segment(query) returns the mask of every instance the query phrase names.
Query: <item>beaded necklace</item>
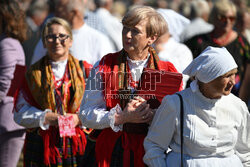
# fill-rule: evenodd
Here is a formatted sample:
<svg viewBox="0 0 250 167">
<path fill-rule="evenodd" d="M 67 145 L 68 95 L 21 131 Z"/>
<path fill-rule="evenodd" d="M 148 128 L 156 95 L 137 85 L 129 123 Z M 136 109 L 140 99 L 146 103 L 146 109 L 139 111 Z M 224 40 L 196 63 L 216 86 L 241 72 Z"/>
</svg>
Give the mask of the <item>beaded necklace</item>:
<svg viewBox="0 0 250 167">
<path fill-rule="evenodd" d="M 231 30 L 232 31 L 228 32 L 226 36 L 224 37 L 226 38 L 220 39 L 214 38 L 212 34 L 211 32 L 211 38 L 214 43 L 220 46 L 225 46 L 228 42 L 231 36 L 233 31 Z"/>
</svg>

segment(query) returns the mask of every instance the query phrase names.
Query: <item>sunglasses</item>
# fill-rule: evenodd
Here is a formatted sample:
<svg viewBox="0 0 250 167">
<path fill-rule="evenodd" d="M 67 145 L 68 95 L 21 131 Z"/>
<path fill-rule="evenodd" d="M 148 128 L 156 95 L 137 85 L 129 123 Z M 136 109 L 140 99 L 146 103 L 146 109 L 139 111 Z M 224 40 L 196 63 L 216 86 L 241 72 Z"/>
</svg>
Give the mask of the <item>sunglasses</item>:
<svg viewBox="0 0 250 167">
<path fill-rule="evenodd" d="M 51 42 L 49 43 L 54 42 L 58 39 L 56 38 L 58 38 L 60 42 L 63 42 L 70 37 L 68 36 L 70 35 L 64 34 L 59 33 L 58 36 L 54 34 L 47 35 L 45 38 L 46 38 L 47 42 Z"/>
<path fill-rule="evenodd" d="M 222 21 L 223 22 L 227 22 L 227 20 L 230 20 L 230 22 L 234 22 L 236 18 L 235 16 L 228 16 L 222 15 L 218 15 L 218 20 Z"/>
</svg>

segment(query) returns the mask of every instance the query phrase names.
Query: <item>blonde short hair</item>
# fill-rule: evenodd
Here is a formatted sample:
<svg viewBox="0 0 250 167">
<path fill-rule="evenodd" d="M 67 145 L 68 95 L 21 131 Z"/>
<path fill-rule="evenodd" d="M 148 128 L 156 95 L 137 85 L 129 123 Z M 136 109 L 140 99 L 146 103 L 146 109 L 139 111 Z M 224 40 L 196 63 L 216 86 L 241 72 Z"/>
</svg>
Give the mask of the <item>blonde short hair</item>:
<svg viewBox="0 0 250 167">
<path fill-rule="evenodd" d="M 140 21 L 145 20 L 147 20 L 146 29 L 147 37 L 154 36 L 155 34 L 158 38 L 159 37 L 167 32 L 168 30 L 167 24 L 163 17 L 151 7 L 147 6 L 137 6 L 128 11 L 125 15 L 122 20 L 122 24 L 129 27 L 137 25 Z"/>
<path fill-rule="evenodd" d="M 234 14 L 235 17 L 236 15 L 237 10 L 235 5 L 233 4 L 234 3 L 228 0 L 218 0 L 214 5 L 214 6 L 211 12 L 209 20 L 210 23 L 214 24 L 215 21 L 219 14 L 220 15 L 224 15 L 228 12 L 226 11 L 232 10 Z"/>
<path fill-rule="evenodd" d="M 64 28 L 67 32 L 71 40 L 72 39 L 73 39 L 71 26 L 70 25 L 67 21 L 61 18 L 55 17 L 53 17 L 49 19 L 46 22 L 44 28 L 43 26 L 42 35 L 42 39 L 44 46 L 45 44 L 46 35 L 48 35 L 48 31 L 50 26 L 54 24 L 57 24 L 63 26 Z"/>
</svg>

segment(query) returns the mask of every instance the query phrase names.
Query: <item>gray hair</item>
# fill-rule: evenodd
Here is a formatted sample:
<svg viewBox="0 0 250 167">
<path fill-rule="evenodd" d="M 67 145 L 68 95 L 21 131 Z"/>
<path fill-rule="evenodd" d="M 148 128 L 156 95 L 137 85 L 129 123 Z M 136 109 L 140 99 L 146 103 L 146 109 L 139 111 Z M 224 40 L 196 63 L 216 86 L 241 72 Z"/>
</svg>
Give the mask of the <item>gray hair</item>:
<svg viewBox="0 0 250 167">
<path fill-rule="evenodd" d="M 49 11 L 49 7 L 47 1 L 45 0 L 32 0 L 32 1 L 27 11 L 27 15 L 30 16 L 40 16 L 42 13 L 47 12 Z"/>
<path fill-rule="evenodd" d="M 137 25 L 140 21 L 145 20 L 147 21 L 146 28 L 147 35 L 148 37 L 156 35 L 158 37 L 159 37 L 167 32 L 168 30 L 167 24 L 165 20 L 156 10 L 151 7 L 147 6 L 138 6 L 131 9 L 131 10 L 127 12 L 122 20 L 122 24 L 129 27 Z"/>
<path fill-rule="evenodd" d="M 64 1 L 63 5 L 65 5 L 68 12 L 69 12 L 75 9 L 79 11 L 79 13 L 80 11 L 83 17 L 84 15 L 85 9 L 84 0 L 63 0 Z M 62 0 L 55 0 L 56 7 L 58 4 L 58 2 L 59 4 Z"/>
<path fill-rule="evenodd" d="M 194 12 L 195 17 L 200 17 L 204 14 L 209 14 L 210 12 L 210 8 L 208 4 L 205 0 L 195 0 L 191 2 L 191 6 L 192 12 Z"/>
<path fill-rule="evenodd" d="M 67 9 L 69 12 L 75 9 L 79 11 L 79 13 L 80 11 L 83 16 L 85 11 L 84 0 L 70 0 L 67 6 Z"/>
</svg>

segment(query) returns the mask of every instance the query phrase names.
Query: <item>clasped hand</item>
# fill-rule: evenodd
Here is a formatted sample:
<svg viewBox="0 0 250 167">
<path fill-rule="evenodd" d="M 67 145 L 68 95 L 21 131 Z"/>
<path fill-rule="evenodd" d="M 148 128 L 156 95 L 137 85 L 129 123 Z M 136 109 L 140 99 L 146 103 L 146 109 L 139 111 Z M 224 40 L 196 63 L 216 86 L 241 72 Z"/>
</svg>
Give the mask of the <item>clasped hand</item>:
<svg viewBox="0 0 250 167">
<path fill-rule="evenodd" d="M 44 123 L 45 125 L 48 124 L 51 126 L 58 126 L 58 118 L 59 114 L 51 112 L 47 112 L 45 115 L 45 119 Z M 72 114 L 68 113 L 66 114 L 67 116 L 72 115 L 73 117 L 74 125 L 75 127 L 81 124 L 80 120 L 77 114 Z"/>
<path fill-rule="evenodd" d="M 149 104 L 147 104 L 147 101 L 140 97 L 135 97 L 134 99 L 130 100 L 130 101 L 126 106 L 122 112 L 118 113 L 115 114 L 115 125 L 118 125 L 126 123 L 149 123 L 152 121 L 154 114 L 154 110 L 149 107 Z"/>
</svg>

